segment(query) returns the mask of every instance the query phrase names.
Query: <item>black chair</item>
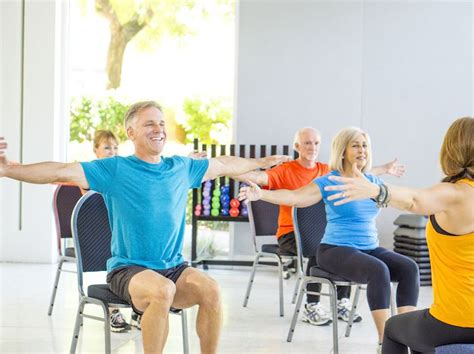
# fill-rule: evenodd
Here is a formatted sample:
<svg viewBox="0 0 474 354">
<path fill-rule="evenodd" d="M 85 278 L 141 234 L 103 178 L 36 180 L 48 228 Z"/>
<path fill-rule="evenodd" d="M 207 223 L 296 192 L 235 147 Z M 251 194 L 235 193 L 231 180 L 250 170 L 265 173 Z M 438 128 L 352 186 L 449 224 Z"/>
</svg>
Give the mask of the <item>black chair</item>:
<svg viewBox="0 0 474 354">
<path fill-rule="evenodd" d="M 82 196 L 82 192 L 78 186 L 60 185 L 56 189 L 53 198 L 53 208 L 55 219 L 57 233 L 58 251 L 60 256 L 48 309 L 48 315 L 51 316 L 53 309 L 61 272 L 76 273 L 75 270 L 62 269 L 64 262 L 76 262 L 75 256 L 74 247 L 68 247 L 67 241 L 72 238 L 71 225 L 71 218 L 73 210 L 78 201 Z"/>
<path fill-rule="evenodd" d="M 303 256 L 305 258 L 316 255 L 319 245 L 324 234 L 327 222 L 324 202 L 322 201 L 314 205 L 306 208 L 293 208 L 293 219 L 298 255 L 298 266 L 299 274 L 304 274 L 303 265 Z M 317 283 L 328 284 L 329 289 L 329 293 L 315 293 L 321 295 L 330 297 L 331 310 L 333 318 L 333 342 L 334 354 L 338 353 L 337 299 L 337 286 L 346 286 L 357 285 L 357 289 L 355 295 L 349 321 L 347 327 L 346 336 L 349 335 L 360 292 L 360 284 L 351 282 L 336 275 L 325 271 L 317 266 L 310 268 L 310 276 L 303 276 L 296 305 L 295 310 L 288 335 L 287 341 L 291 342 L 293 336 L 303 297 L 307 292 L 306 287 L 307 283 Z"/>
<path fill-rule="evenodd" d="M 254 280 L 257 267 L 260 263 L 260 258 L 265 257 L 269 257 L 275 259 L 278 265 L 279 277 L 279 294 L 280 316 L 284 316 L 283 274 L 283 266 L 286 264 L 282 261 L 282 257 L 292 260 L 296 259 L 295 255 L 281 253 L 277 244 L 275 236 L 277 230 L 278 224 L 279 206 L 274 204 L 259 200 L 250 202 L 248 206 L 248 212 L 252 239 L 256 253 L 247 289 L 244 300 L 243 307 L 247 306 L 250 294 Z M 273 243 L 269 244 L 259 244 L 257 237 L 271 236 Z"/>
<path fill-rule="evenodd" d="M 111 257 L 111 232 L 107 210 L 102 195 L 92 191 L 82 197 L 74 209 L 71 225 L 77 260 L 77 274 L 79 294 L 79 302 L 70 351 L 71 354 L 75 353 L 80 332 L 83 325 L 83 319 L 88 318 L 104 322 L 105 348 L 105 353 L 111 353 L 110 322 L 109 306 L 116 307 L 130 307 L 129 303 L 116 296 L 109 288 L 107 284 L 99 284 L 89 285 L 86 296 L 83 286 L 84 273 L 91 272 L 106 271 L 106 261 Z M 189 351 L 186 314 L 185 310 L 173 310 L 169 312 L 181 315 L 183 335 L 183 352 L 187 354 Z M 99 305 L 103 311 L 103 317 L 92 316 L 84 313 L 84 307 L 89 304 Z"/>
<path fill-rule="evenodd" d="M 364 289 L 362 284 L 350 281 L 332 273 L 326 271 L 317 266 L 313 266 L 310 270 L 310 276 L 303 276 L 295 309 L 287 339 L 291 343 L 295 329 L 303 297 L 307 292 L 306 287 L 307 283 L 318 283 L 327 284 L 329 288 L 329 293 L 325 293 L 321 292 L 317 293 L 311 292 L 311 294 L 329 296 L 330 300 L 330 304 L 333 320 L 333 346 L 334 354 L 339 353 L 338 346 L 337 286 L 356 286 L 356 291 L 354 296 L 353 303 L 346 329 L 345 336 L 349 337 L 358 303 L 360 291 Z M 293 208 L 293 221 L 295 229 L 295 233 L 298 257 L 298 268 L 299 274 L 305 274 L 303 270 L 303 259 L 317 254 L 317 250 L 324 235 L 327 222 L 324 202 L 322 201 L 306 208 Z M 392 291 L 392 306 L 394 305 L 393 296 Z M 392 307 L 392 314 L 395 309 Z"/>
</svg>

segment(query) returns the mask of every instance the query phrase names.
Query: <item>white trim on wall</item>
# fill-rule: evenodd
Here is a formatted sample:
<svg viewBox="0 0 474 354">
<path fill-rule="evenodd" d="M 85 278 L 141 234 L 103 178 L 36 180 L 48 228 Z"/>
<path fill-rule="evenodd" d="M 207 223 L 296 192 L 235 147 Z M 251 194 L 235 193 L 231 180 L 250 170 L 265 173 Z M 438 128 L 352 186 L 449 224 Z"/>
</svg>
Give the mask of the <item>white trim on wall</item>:
<svg viewBox="0 0 474 354">
<path fill-rule="evenodd" d="M 68 2 L 59 0 L 36 1 L 32 0 L 11 2 L 0 2 L 2 13 L 1 34 L 2 50 L 9 53 L 1 63 L 2 77 L 2 89 L 1 126 L 9 144 L 8 157 L 26 164 L 40 161 L 65 160 L 65 147 L 68 139 L 67 130 L 67 93 L 65 81 L 65 58 L 67 58 L 67 14 Z M 52 211 L 52 194 L 55 186 L 49 185 L 40 186 L 2 179 L 0 183 L 2 189 L 1 234 L 0 261 L 46 263 L 56 262 L 57 258 L 56 237 Z"/>
</svg>

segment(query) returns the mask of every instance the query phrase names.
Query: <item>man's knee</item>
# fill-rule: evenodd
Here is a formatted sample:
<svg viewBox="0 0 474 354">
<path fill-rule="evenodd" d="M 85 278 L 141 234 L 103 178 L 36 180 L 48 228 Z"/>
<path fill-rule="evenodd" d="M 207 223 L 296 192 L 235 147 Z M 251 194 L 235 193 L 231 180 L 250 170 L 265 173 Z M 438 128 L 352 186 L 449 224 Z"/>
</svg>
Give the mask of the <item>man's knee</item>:
<svg viewBox="0 0 474 354">
<path fill-rule="evenodd" d="M 145 303 L 147 307 L 150 303 L 155 303 L 162 304 L 168 306 L 173 302 L 174 297 L 176 293 L 176 286 L 171 280 L 167 279 L 160 279 L 160 281 L 152 282 L 145 285 L 147 286 L 139 285 L 134 288 L 131 282 L 130 291 L 132 298 L 133 303 L 134 301 L 140 299 L 141 304 Z"/>
<path fill-rule="evenodd" d="M 174 283 L 170 280 L 166 278 L 163 285 L 155 287 L 150 293 L 149 296 L 151 301 L 157 301 L 162 302 L 167 304 L 171 304 L 173 301 L 174 297 L 176 293 L 176 287 Z"/>
<path fill-rule="evenodd" d="M 216 306 L 220 306 L 221 298 L 220 292 L 220 288 L 218 284 L 215 280 L 211 278 L 207 278 L 203 283 L 200 301 L 201 305 L 209 306 L 213 307 Z"/>
</svg>

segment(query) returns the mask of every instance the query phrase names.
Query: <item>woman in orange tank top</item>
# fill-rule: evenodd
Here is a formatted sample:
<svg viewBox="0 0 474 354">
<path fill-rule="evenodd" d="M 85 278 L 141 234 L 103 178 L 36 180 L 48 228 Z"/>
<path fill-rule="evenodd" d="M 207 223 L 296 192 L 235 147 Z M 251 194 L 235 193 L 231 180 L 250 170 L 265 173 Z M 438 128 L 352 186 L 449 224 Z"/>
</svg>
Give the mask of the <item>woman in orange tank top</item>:
<svg viewBox="0 0 474 354">
<path fill-rule="evenodd" d="M 426 231 L 432 269 L 433 303 L 429 309 L 394 316 L 386 322 L 382 353 L 387 354 L 407 353 L 409 348 L 415 353 L 432 353 L 438 346 L 454 343 L 474 343 L 474 118 L 466 117 L 456 120 L 449 128 L 444 139 L 440 155 L 440 161 L 445 177 L 441 183 L 427 189 L 417 189 L 394 186 L 378 186 L 371 183 L 355 168 L 356 178 L 333 177 L 342 184 L 325 188 L 340 191 L 332 196 L 336 206 L 355 200 L 370 198 L 374 199 L 382 206 L 390 206 L 415 213 L 430 216 Z"/>
</svg>

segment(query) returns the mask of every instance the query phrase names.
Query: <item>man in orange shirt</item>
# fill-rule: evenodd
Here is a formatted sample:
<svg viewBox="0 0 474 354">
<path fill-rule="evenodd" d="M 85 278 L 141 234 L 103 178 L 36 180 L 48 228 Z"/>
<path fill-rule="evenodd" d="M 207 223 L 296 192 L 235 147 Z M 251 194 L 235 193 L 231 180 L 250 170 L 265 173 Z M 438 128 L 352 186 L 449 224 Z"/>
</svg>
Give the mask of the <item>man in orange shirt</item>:
<svg viewBox="0 0 474 354">
<path fill-rule="evenodd" d="M 239 180 L 249 180 L 270 190 L 281 189 L 294 190 L 305 186 L 316 178 L 330 173 L 328 165 L 317 161 L 321 140 L 321 135 L 315 128 L 307 127 L 297 131 L 294 140 L 294 149 L 298 152 L 299 156 L 296 160 L 280 165 L 265 171 L 253 171 L 238 177 Z M 291 207 L 281 204 L 278 223 L 277 238 L 280 250 L 285 253 L 296 255 L 296 244 L 291 212 Z M 319 295 L 307 294 L 307 303 L 303 312 L 302 321 L 315 325 L 327 325 L 332 321 L 329 313 L 319 302 Z M 338 318 L 348 322 L 351 305 L 350 300 L 350 287 L 338 287 Z M 373 174 L 389 174 L 400 176 L 404 173 L 404 168 L 396 159 L 386 164 L 372 169 Z M 317 292 L 321 291 L 321 284 L 312 283 L 307 286 L 308 291 Z M 316 257 L 309 257 L 306 272 L 309 276 L 309 269 L 317 264 Z M 354 322 L 360 322 L 363 318 L 355 313 Z"/>
</svg>

